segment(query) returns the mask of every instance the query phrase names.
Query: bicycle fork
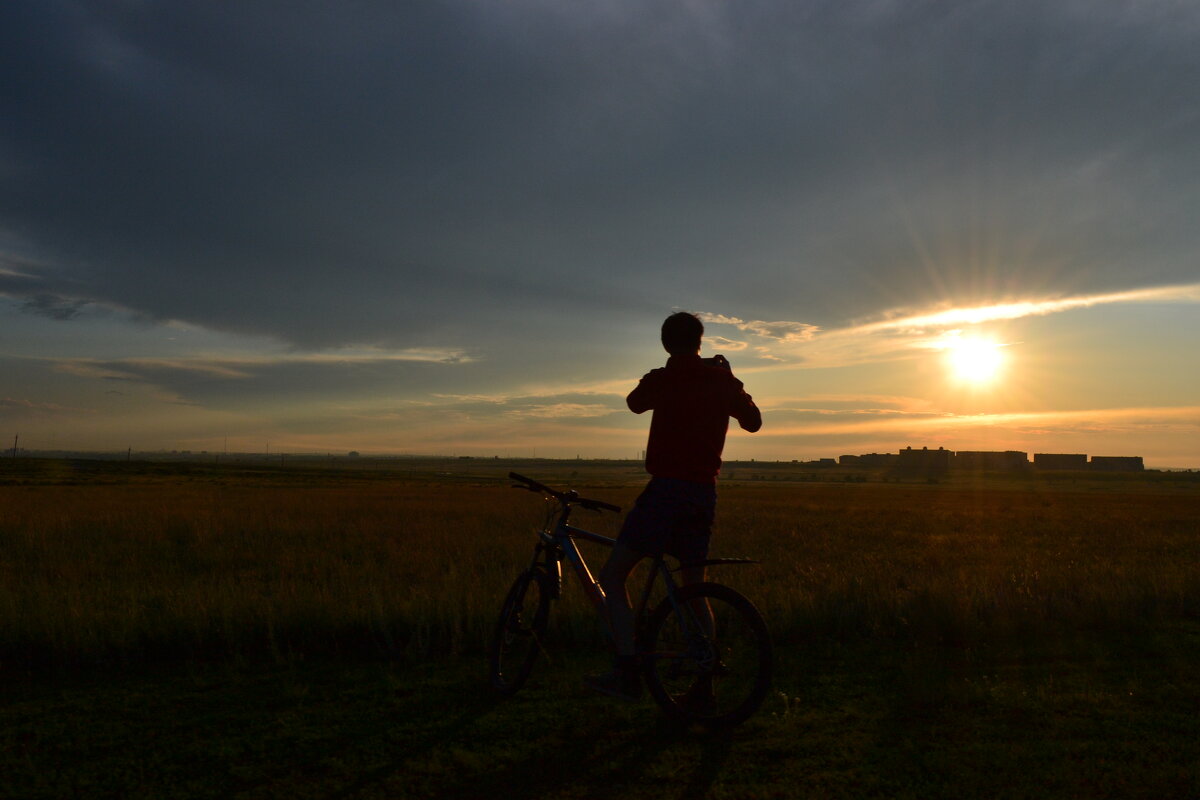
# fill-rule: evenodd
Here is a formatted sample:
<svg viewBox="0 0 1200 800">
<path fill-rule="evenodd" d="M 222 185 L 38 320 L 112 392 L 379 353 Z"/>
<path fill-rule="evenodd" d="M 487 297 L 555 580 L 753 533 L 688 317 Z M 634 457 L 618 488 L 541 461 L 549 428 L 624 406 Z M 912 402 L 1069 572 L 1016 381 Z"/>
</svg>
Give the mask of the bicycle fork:
<svg viewBox="0 0 1200 800">
<path fill-rule="evenodd" d="M 667 601 L 671 606 L 673 618 L 679 621 L 679 633 L 684 652 L 652 654 L 656 657 L 675 660 L 675 668 L 679 669 L 681 657 L 688 656 L 695 663 L 699 676 L 711 677 L 721 673 L 723 666 L 720 662 L 715 645 L 715 623 L 710 610 L 699 611 L 691 604 L 695 602 L 706 602 L 702 598 L 694 601 L 680 601 L 677 596 L 679 587 L 673 579 L 665 563 L 658 561 L 655 568 L 662 575 Z M 656 573 L 652 571 L 649 576 L 639 605 L 640 629 L 648 615 L 646 609 Z M 706 613 L 708 618 L 708 625 L 700 616 Z"/>
</svg>

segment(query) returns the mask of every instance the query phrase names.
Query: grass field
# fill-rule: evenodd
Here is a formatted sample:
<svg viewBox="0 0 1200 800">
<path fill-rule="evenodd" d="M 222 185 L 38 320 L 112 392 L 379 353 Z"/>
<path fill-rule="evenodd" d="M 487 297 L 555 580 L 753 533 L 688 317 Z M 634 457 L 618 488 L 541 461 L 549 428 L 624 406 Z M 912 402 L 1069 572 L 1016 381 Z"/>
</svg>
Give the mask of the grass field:
<svg viewBox="0 0 1200 800">
<path fill-rule="evenodd" d="M 714 554 L 760 557 L 761 566 L 727 568 L 718 575 L 756 600 L 780 650 L 777 686 L 761 714 L 729 737 L 665 730 L 651 705 L 619 705 L 581 693 L 578 677 L 604 662 L 599 627 L 574 586 L 554 613 L 551 653 L 522 697 L 498 704 L 483 684 L 483 648 L 505 589 L 530 552 L 542 509 L 536 496 L 506 488 L 508 467 L 627 507 L 643 479 L 632 464 L 444 462 L 348 468 L 19 462 L 0 470 L 0 663 L 6 683 L 0 730 L 0 792 L 15 796 L 113 795 L 658 797 L 927 796 L 1179 796 L 1200 794 L 1200 677 L 1200 490 L 1189 477 L 966 479 L 941 483 L 854 482 L 766 465 L 738 466 L 722 488 Z M 578 522 L 613 534 L 620 519 L 589 515 Z"/>
</svg>

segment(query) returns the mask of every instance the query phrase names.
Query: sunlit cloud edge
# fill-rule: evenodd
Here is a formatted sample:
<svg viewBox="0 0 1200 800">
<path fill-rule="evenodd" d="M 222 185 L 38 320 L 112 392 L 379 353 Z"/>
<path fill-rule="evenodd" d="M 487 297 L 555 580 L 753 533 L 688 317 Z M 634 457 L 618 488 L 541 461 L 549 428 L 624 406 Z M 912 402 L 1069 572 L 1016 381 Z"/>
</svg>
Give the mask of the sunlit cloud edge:
<svg viewBox="0 0 1200 800">
<path fill-rule="evenodd" d="M 833 331 L 826 335 L 857 335 L 888 331 L 902 331 L 927 328 L 942 328 L 1044 315 L 1101 305 L 1126 303 L 1173 302 L 1200 302 L 1200 283 L 1155 287 L 1072 297 L 1047 298 L 981 306 L 968 306 L 902 316 L 870 322 Z"/>
<path fill-rule="evenodd" d="M 914 313 L 898 310 L 883 313 L 875 320 L 825 330 L 803 322 L 785 323 L 803 327 L 807 332 L 803 338 L 788 340 L 759 334 L 740 318 L 719 313 L 701 312 L 697 316 L 712 325 L 730 325 L 771 345 L 752 348 L 760 359 L 774 363 L 748 365 L 738 371 L 746 374 L 819 367 L 836 367 L 913 357 L 921 351 L 945 347 L 945 335 L 954 329 L 991 322 L 1009 321 L 1026 317 L 1047 315 L 1103 305 L 1150 303 L 1200 303 L 1200 282 L 1067 297 L 1050 297 L 979 306 L 967 306 Z M 999 342 L 997 346 L 1009 346 L 1012 342 Z"/>
</svg>

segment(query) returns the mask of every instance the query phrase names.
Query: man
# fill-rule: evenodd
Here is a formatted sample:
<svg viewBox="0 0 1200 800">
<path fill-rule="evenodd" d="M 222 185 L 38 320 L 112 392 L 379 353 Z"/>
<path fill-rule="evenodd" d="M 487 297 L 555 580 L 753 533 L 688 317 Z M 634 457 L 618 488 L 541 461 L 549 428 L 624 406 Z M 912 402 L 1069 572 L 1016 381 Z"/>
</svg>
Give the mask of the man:
<svg viewBox="0 0 1200 800">
<path fill-rule="evenodd" d="M 704 560 L 707 556 L 716 499 L 715 486 L 730 416 L 750 433 L 761 429 L 761 414 L 722 355 L 703 360 L 699 354 L 704 324 L 694 315 L 683 311 L 668 317 L 661 327 L 661 342 L 670 356 L 665 367 L 650 371 L 627 397 L 627 405 L 635 414 L 653 410 L 646 456 L 646 468 L 652 477 L 626 518 L 612 553 L 599 574 L 614 640 L 615 660 L 613 672 L 586 678 L 585 683 L 596 691 L 633 700 L 640 696 L 641 685 L 634 647 L 634 619 L 625 585 L 630 572 L 645 556 L 663 551 L 680 559 L 683 585 L 704 581 Z"/>
</svg>

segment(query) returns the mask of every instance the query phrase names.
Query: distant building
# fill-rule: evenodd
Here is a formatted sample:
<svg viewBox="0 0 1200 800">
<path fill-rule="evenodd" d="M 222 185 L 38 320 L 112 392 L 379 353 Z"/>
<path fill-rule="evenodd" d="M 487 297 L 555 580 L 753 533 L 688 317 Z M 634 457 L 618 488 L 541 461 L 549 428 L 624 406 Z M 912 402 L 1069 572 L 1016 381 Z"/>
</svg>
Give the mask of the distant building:
<svg viewBox="0 0 1200 800">
<path fill-rule="evenodd" d="M 1015 471 L 1025 469 L 1029 464 L 1027 453 L 1019 451 L 958 451 L 952 456 L 951 465 L 957 469 L 968 469 L 982 471 Z"/>
<path fill-rule="evenodd" d="M 917 450 L 911 447 L 906 447 L 897 454 L 896 465 L 898 469 L 915 472 L 943 472 L 949 470 L 952 452 L 941 447 L 935 450 L 931 450 L 927 447 Z"/>
<path fill-rule="evenodd" d="M 1033 463 L 1035 467 L 1041 470 L 1084 470 L 1088 467 L 1086 454 L 1057 454 L 1035 453 Z"/>
<path fill-rule="evenodd" d="M 1093 456 L 1089 465 L 1092 470 L 1103 471 L 1144 471 L 1143 457 L 1138 456 Z"/>
<path fill-rule="evenodd" d="M 1139 456 L 1093 456 L 1089 464 L 1087 454 L 1072 454 L 1036 453 L 1031 463 L 1025 451 L 951 451 L 939 446 L 936 450 L 925 447 L 918 449 L 908 446 L 896 454 L 878 453 L 841 455 L 836 462 L 842 466 L 866 468 L 892 467 L 907 472 L 929 473 L 950 470 L 967 470 L 993 472 L 1013 472 L 1028 469 L 1031 465 L 1040 470 L 1144 471 L 1143 459 Z M 834 459 L 821 459 L 802 463 L 806 466 L 833 466 Z"/>
<path fill-rule="evenodd" d="M 857 465 L 864 467 L 883 467 L 892 466 L 897 460 L 898 456 L 895 454 L 887 454 L 872 453 L 859 455 Z"/>
</svg>

